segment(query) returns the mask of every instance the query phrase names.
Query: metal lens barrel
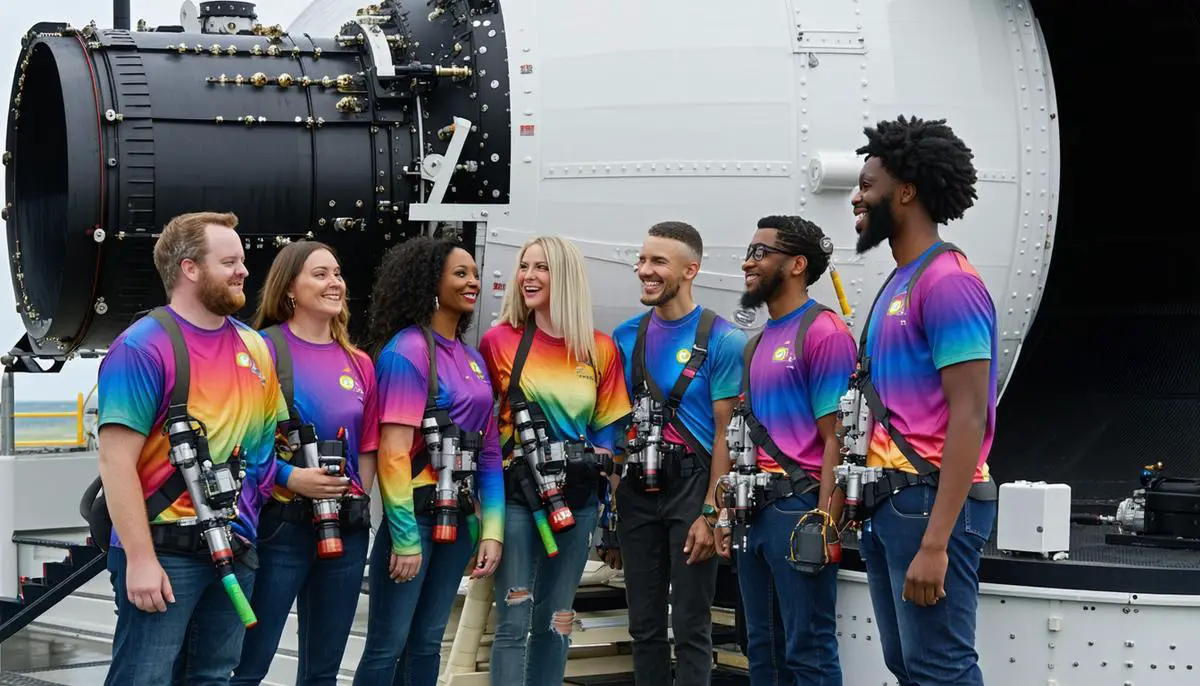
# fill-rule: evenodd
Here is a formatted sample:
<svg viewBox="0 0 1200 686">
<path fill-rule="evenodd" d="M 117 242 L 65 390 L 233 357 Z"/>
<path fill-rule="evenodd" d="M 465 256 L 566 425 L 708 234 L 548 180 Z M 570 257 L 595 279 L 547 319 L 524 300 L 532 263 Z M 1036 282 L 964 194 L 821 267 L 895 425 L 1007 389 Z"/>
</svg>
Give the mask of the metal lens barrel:
<svg viewBox="0 0 1200 686">
<path fill-rule="evenodd" d="M 327 37 L 287 33 L 258 26 L 253 34 L 180 33 L 167 28 L 138 32 L 39 22 L 24 36 L 7 117 L 5 219 L 16 303 L 35 354 L 46 356 L 101 352 L 138 314 L 166 301 L 152 255 L 155 240 L 172 216 L 199 211 L 235 212 L 250 274 L 243 287 L 248 299 L 239 316 L 247 320 L 277 250 L 289 242 L 313 237 L 337 249 L 350 293 L 368 294 L 378 258 L 390 247 L 426 230 L 426 224 L 409 220 L 411 205 L 420 204 L 507 204 L 510 160 L 507 54 L 500 8 L 471 9 L 465 1 L 448 3 L 451 11 L 430 21 L 423 1 L 389 0 Z M 351 298 L 353 335 L 361 334 L 367 297 Z M 474 245 L 474 224 L 463 226 L 463 245 Z M 457 138 L 437 135 L 459 121 Z"/>
<path fill-rule="evenodd" d="M 440 452 L 440 464 L 434 465 L 437 472 L 434 505 L 435 522 L 432 534 L 433 540 L 438 543 L 451 543 L 457 540 L 458 506 L 458 494 L 457 485 L 454 480 L 454 467 L 459 458 L 460 447 L 457 437 L 443 436 Z"/>
<path fill-rule="evenodd" d="M 323 559 L 340 558 L 345 550 L 340 531 L 340 509 L 337 499 L 327 498 L 313 501 L 313 514 L 317 537 L 317 555 Z M 335 458 L 344 460 L 346 442 L 339 440 L 323 440 L 318 443 L 318 453 L 323 458 Z M 344 463 L 341 473 L 344 473 Z"/>
</svg>

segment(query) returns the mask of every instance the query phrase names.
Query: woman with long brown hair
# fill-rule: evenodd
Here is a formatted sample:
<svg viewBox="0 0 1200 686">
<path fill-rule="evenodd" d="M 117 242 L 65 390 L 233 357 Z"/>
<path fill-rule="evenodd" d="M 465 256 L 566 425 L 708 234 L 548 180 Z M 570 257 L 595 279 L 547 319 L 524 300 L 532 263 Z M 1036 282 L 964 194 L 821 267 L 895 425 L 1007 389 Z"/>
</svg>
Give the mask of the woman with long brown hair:
<svg viewBox="0 0 1200 686">
<path fill-rule="evenodd" d="M 379 436 L 374 367 L 369 356 L 349 342 L 347 292 L 334 250 L 323 243 L 307 241 L 289 244 L 277 254 L 261 292 L 254 325 L 265 336 L 288 402 L 290 419 L 279 435 L 273 498 L 263 507 L 258 526 L 258 555 L 260 563 L 251 600 L 259 618 L 258 626 L 246 632 L 241 659 L 231 684 L 258 684 L 266 676 L 293 602 L 298 600 L 299 655 L 296 684 L 335 683 L 358 602 L 368 548 L 370 517 L 367 495 L 372 487 Z M 304 455 L 318 450 L 326 464 L 312 467 Z"/>
</svg>

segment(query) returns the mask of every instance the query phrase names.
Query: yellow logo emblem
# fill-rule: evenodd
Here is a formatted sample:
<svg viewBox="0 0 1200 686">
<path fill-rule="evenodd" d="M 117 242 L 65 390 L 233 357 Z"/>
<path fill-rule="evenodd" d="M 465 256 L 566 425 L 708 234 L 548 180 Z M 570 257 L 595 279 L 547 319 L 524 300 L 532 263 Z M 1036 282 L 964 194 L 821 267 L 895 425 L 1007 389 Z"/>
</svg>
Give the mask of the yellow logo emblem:
<svg viewBox="0 0 1200 686">
<path fill-rule="evenodd" d="M 778 362 L 787 361 L 789 354 L 789 349 L 785 346 L 778 346 L 774 351 L 772 356 L 774 361 Z"/>
<path fill-rule="evenodd" d="M 889 316 L 899 315 L 902 312 L 904 304 L 904 294 L 900 294 L 893 298 L 889 305 L 887 312 Z"/>
<path fill-rule="evenodd" d="M 686 364 L 690 360 L 691 356 L 691 351 L 688 349 L 681 349 L 677 351 L 675 358 L 679 364 Z"/>
<path fill-rule="evenodd" d="M 341 375 L 339 379 L 339 385 L 343 388 L 347 390 L 353 390 L 355 386 L 355 381 L 351 376 L 347 375 Z"/>
<path fill-rule="evenodd" d="M 470 359 L 469 365 L 472 370 L 481 382 L 485 380 L 484 374 L 476 361 Z"/>
<path fill-rule="evenodd" d="M 236 361 L 237 365 L 246 368 L 250 367 L 251 363 L 251 359 L 248 353 L 244 352 L 239 352 L 236 356 Z"/>
</svg>

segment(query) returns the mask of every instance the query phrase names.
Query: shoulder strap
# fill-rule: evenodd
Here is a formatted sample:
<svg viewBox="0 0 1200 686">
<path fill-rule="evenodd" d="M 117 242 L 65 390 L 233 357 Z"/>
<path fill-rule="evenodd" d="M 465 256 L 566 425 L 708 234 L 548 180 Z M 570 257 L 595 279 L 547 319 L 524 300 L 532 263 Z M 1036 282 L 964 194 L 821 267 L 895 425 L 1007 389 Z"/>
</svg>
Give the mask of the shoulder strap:
<svg viewBox="0 0 1200 686">
<path fill-rule="evenodd" d="M 794 486 L 810 478 L 797 462 L 782 452 L 753 412 L 751 401 L 750 382 L 750 367 L 753 356 L 762 336 L 761 332 L 750 341 L 746 348 L 743 372 L 743 391 L 744 415 L 752 442 L 757 446 L 761 446 L 770 457 L 785 470 Z M 833 310 L 814 300 L 812 304 L 800 318 L 792 345 L 798 360 L 803 353 L 804 341 L 811 326 L 819 315 Z"/>
<path fill-rule="evenodd" d="M 508 392 L 510 418 L 515 416 L 515 407 L 520 405 L 528 406 L 528 401 L 520 387 L 520 380 L 522 371 L 536 332 L 536 325 L 533 315 L 530 315 L 525 322 L 522 337 L 514 356 L 509 378 Z M 508 455 L 512 449 L 514 439 L 511 435 L 502 447 L 502 454 Z M 552 430 L 547 426 L 547 431 Z"/>
<path fill-rule="evenodd" d="M 289 347 L 284 333 L 279 325 L 273 325 L 263 330 L 263 334 L 271 341 L 275 349 L 276 355 L 275 365 L 277 377 L 281 387 L 291 420 L 295 421 L 299 419 L 294 403 L 294 386 L 293 365 Z"/>
<path fill-rule="evenodd" d="M 525 322 L 521 340 L 515 353 L 511 370 L 508 392 L 510 404 L 527 404 L 527 400 L 519 385 L 522 371 L 536 332 L 535 318 L 531 315 Z"/>
<path fill-rule="evenodd" d="M 873 382 L 870 370 L 870 357 L 867 351 L 867 339 L 868 331 L 876 304 L 896 272 L 894 269 L 879 290 L 864 322 L 858 351 L 859 367 L 862 380 L 860 389 L 876 422 L 885 428 L 893 442 L 912 466 L 923 476 L 934 475 L 939 470 L 920 455 L 916 450 L 890 421 L 890 413 L 884 404 Z M 947 252 L 965 253 L 952 243 L 942 242 L 932 249 L 920 262 L 905 286 L 903 309 L 907 312 L 912 291 L 920 277 L 938 256 Z"/>
<path fill-rule="evenodd" d="M 181 330 L 173 315 L 164 307 L 158 307 L 150 311 L 148 315 L 156 321 L 165 329 L 171 343 L 175 367 L 174 382 L 166 415 L 166 423 L 188 418 L 187 404 L 190 391 L 190 363 L 186 344 Z M 186 484 L 180 471 L 172 467 L 172 473 L 155 492 L 148 497 L 145 502 L 148 518 L 151 522 L 161 513 L 166 510 L 186 491 Z"/>
<path fill-rule="evenodd" d="M 427 391 L 426 414 L 436 409 L 438 389 L 438 377 L 436 356 L 437 352 L 436 344 L 429 328 L 425 327 L 421 327 L 427 347 L 429 359 Z"/>
<path fill-rule="evenodd" d="M 935 258 L 946 252 L 955 252 L 965 255 L 963 251 L 953 244 L 948 242 L 941 242 L 924 257 L 906 284 L 904 296 L 904 310 L 907 311 L 912 290 L 920 277 L 932 263 Z M 868 332 L 877 303 L 898 270 L 894 268 L 878 291 L 865 319 L 860 337 L 859 354 L 860 358 L 865 355 Z"/>
<path fill-rule="evenodd" d="M 707 358 L 708 350 L 708 342 L 716 315 L 713 311 L 705 307 L 701 313 L 689 360 L 677 379 L 668 396 L 664 399 L 663 394 L 651 374 L 645 373 L 645 340 L 651 315 L 648 311 L 640 322 L 632 356 L 633 376 L 633 385 L 635 389 L 644 384 L 655 401 L 664 405 L 665 416 L 670 424 L 676 429 L 692 451 L 707 461 L 711 460 L 711 452 L 706 450 L 678 417 L 677 412 L 688 387 Z"/>
</svg>

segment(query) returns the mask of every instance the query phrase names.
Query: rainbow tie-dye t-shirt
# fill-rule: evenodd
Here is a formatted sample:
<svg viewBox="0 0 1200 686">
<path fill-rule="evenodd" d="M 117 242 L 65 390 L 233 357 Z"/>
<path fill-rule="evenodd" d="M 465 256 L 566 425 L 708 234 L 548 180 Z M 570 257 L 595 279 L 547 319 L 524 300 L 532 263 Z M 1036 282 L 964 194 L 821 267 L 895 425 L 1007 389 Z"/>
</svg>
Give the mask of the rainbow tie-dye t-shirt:
<svg viewBox="0 0 1200 686">
<path fill-rule="evenodd" d="M 379 437 L 376 383 L 373 363 L 365 352 L 356 349 L 353 357 L 335 341 L 321 344 L 308 342 L 296 337 L 285 322 L 280 325 L 292 358 L 293 380 L 293 401 L 301 422 L 314 424 L 318 440 L 336 440 L 340 428 L 345 428 L 347 447 L 347 475 L 351 482 L 350 495 L 365 495 L 359 469 L 359 453 L 376 451 Z M 294 466 L 289 460 L 303 460 L 302 455 L 291 455 L 282 431 L 277 440 L 280 449 L 276 459 L 274 498 L 282 502 L 289 502 L 294 494 L 285 488 Z M 277 359 L 273 341 L 263 336 L 273 360 Z"/>
<path fill-rule="evenodd" d="M 871 359 L 871 376 L 895 427 L 924 459 L 940 467 L 949 414 L 939 371 L 948 366 L 972 360 L 990 360 L 987 420 L 974 481 L 986 480 L 988 472 L 986 462 L 994 436 L 997 395 L 997 338 L 995 306 L 979 274 L 961 254 L 948 251 L 935 258 L 908 294 L 907 285 L 918 265 L 936 244 L 918 258 L 898 269 L 879 297 L 869 325 L 866 347 Z M 874 426 L 867 464 L 917 473 L 880 424 Z"/>
<path fill-rule="evenodd" d="M 707 355 L 685 391 L 677 413 L 679 420 L 704 448 L 711 453 L 715 432 L 713 410 L 713 401 L 738 397 L 742 380 L 743 356 L 746 334 L 719 316 L 714 319 L 707 345 Z M 644 373 L 652 376 L 665 400 L 690 359 L 702 311 L 697 305 L 690 313 L 675 321 L 662 320 L 652 309 L 646 332 Z M 632 399 L 641 390 L 632 388 L 633 356 L 638 331 L 643 315 L 639 314 L 623 323 L 614 330 L 613 337 L 620 351 L 629 394 Z M 664 428 L 664 440 L 686 446 L 685 441 L 672 424 Z"/>
<path fill-rule="evenodd" d="M 811 300 L 785 316 L 767 322 L 750 364 L 750 397 L 754 413 L 782 453 L 796 462 L 814 478 L 819 478 L 825 447 L 817 426 L 817 419 L 836 412 L 840 398 L 846 391 L 855 366 L 856 352 L 853 336 L 843 322 L 832 312 L 823 312 L 814 319 L 801 345 L 801 354 L 797 356 L 795 339 L 801 318 L 816 302 Z M 786 473 L 760 446 L 758 453 L 758 464 L 763 471 Z"/>
<path fill-rule="evenodd" d="M 209 451 L 214 464 L 224 464 L 235 446 L 240 446 L 246 475 L 238 501 L 238 516 L 232 523 L 233 532 L 254 544 L 261 507 L 271 495 L 274 478 L 274 443 L 278 422 L 287 420 L 287 411 L 267 347 L 258 332 L 231 317 L 217 330 L 200 329 L 168 309 L 178 322 L 188 349 L 190 370 L 189 414 L 206 426 Z M 144 498 L 152 495 L 176 470 L 168 461 L 169 441 L 163 430 L 169 398 L 175 383 L 174 357 L 167 331 L 154 319 L 145 315 L 116 337 L 100 366 L 98 378 L 98 426 L 121 424 L 147 437 L 137 463 Z M 152 524 L 165 524 L 196 516 L 190 496 L 185 490 L 171 506 L 152 520 Z M 113 545 L 120 545 L 114 528 Z"/>
<path fill-rule="evenodd" d="M 397 555 L 414 555 L 422 552 L 414 510 L 413 489 L 437 484 L 437 476 L 427 458 L 419 473 L 414 474 L 412 457 L 422 453 L 425 443 L 420 429 L 428 394 L 429 351 L 420 327 L 410 326 L 397 333 L 381 351 L 377 363 L 380 424 L 398 424 L 414 428 L 413 446 L 409 453 L 394 454 L 381 444 L 378 465 L 378 474 L 384 509 L 392 534 L 392 552 Z M 484 446 L 477 460 L 476 484 L 480 494 L 482 519 L 480 539 L 503 541 L 504 487 L 497 427 L 493 414 L 492 386 L 483 359 L 478 351 L 458 340 L 451 341 L 433 332 L 436 349 L 438 384 L 437 407 L 448 410 L 451 420 L 462 431 L 484 431 Z"/>
<path fill-rule="evenodd" d="M 590 440 L 594 445 L 613 451 L 620 427 L 617 422 L 629 415 L 631 408 L 619 354 L 611 337 L 595 330 L 594 339 L 598 358 L 593 365 L 577 361 L 569 352 L 564 340 L 551 337 L 539 328 L 535 333 L 526 361 L 521 371 L 520 386 L 528 401 L 540 405 L 555 440 Z M 507 445 L 513 431 L 508 389 L 513 364 L 523 331 L 505 323 L 489 329 L 481 339 L 480 348 L 500 399 L 498 423 L 501 445 Z M 506 463 L 512 457 L 510 448 L 504 455 Z"/>
</svg>

